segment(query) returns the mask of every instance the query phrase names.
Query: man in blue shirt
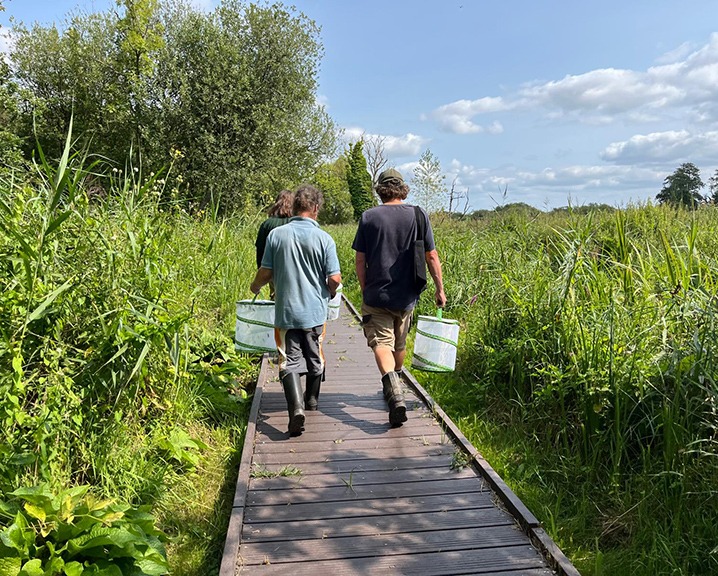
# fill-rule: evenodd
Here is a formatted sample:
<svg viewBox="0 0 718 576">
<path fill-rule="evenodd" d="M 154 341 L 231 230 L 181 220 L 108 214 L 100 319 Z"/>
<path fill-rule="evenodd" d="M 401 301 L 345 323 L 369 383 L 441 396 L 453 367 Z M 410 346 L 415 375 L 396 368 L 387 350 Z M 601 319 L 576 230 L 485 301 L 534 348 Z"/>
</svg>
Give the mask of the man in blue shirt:
<svg viewBox="0 0 718 576">
<path fill-rule="evenodd" d="M 340 269 L 335 243 L 331 236 L 320 228 L 316 220 L 323 201 L 322 192 L 306 184 L 296 191 L 293 206 L 294 216 L 283 226 L 273 229 L 268 235 L 261 265 L 249 289 L 256 295 L 268 281 L 273 280 L 276 289 L 275 308 L 275 339 L 278 346 L 280 375 L 289 411 L 289 432 L 292 436 L 301 434 L 305 420 L 304 409 L 317 410 L 318 398 L 325 367 L 322 346 L 329 299 L 334 296 L 341 281 Z M 302 394 L 300 375 L 306 371 L 306 393 Z"/>
</svg>

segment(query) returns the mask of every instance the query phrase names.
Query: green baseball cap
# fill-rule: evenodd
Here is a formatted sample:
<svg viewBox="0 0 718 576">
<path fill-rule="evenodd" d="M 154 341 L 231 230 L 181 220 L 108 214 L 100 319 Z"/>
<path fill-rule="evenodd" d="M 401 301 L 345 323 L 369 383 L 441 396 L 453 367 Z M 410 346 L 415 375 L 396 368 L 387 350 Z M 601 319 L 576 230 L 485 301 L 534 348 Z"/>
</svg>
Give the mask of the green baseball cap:
<svg viewBox="0 0 718 576">
<path fill-rule="evenodd" d="M 387 183 L 391 181 L 398 181 L 398 183 L 404 183 L 404 180 L 401 174 L 395 168 L 390 168 L 380 173 L 377 180 L 378 184 L 381 185 Z"/>
</svg>

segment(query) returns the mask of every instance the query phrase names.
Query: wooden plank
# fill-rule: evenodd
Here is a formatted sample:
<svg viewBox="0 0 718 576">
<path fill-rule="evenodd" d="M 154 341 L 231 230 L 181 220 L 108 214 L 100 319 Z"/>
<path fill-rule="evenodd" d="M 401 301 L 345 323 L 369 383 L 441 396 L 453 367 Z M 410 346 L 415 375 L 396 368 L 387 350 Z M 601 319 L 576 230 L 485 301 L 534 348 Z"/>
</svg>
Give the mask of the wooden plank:
<svg viewBox="0 0 718 576">
<path fill-rule="evenodd" d="M 436 456 L 417 456 L 406 458 L 371 458 L 359 460 L 338 461 L 302 462 L 301 473 L 306 476 L 311 474 L 348 473 L 354 471 L 360 471 L 365 472 L 387 470 L 416 470 L 424 468 L 444 467 L 448 468 L 452 465 L 453 459 L 449 454 Z M 259 470 L 271 473 L 278 473 L 286 467 L 285 463 L 277 464 L 263 465 L 258 463 L 254 463 Z"/>
<path fill-rule="evenodd" d="M 330 487 L 322 489 L 302 489 L 283 491 L 258 490 L 250 490 L 247 495 L 247 503 L 252 506 L 261 505 L 291 505 L 303 502 L 314 501 L 334 502 L 353 501 L 365 498 L 390 498 L 434 495 L 443 494 L 447 495 L 465 492 L 479 491 L 483 489 L 483 483 L 479 478 L 472 477 L 398 484 L 370 484 L 354 486 L 348 483 L 344 486 Z"/>
<path fill-rule="evenodd" d="M 373 449 L 361 450 L 324 452 L 300 452 L 292 451 L 288 452 L 258 453 L 253 454 L 253 463 L 266 466 L 279 464 L 288 465 L 294 465 L 306 462 L 326 462 L 357 461 L 375 459 L 378 453 Z M 401 454 L 394 456 L 398 460 L 405 458 L 446 455 L 453 455 L 456 450 L 455 445 L 427 446 L 422 443 L 421 445 L 412 445 L 403 447 Z"/>
<path fill-rule="evenodd" d="M 255 454 L 290 452 L 315 452 L 319 451 L 330 452 L 337 451 L 390 450 L 392 456 L 398 457 L 403 456 L 402 451 L 411 445 L 422 444 L 426 446 L 445 446 L 451 443 L 445 434 L 430 434 L 403 436 L 396 436 L 384 435 L 371 438 L 350 439 L 338 442 L 332 440 L 314 441 L 296 441 L 296 438 L 288 438 L 288 441 L 278 442 L 265 442 L 258 440 L 255 444 Z"/>
<path fill-rule="evenodd" d="M 315 576 L 325 574 L 337 576 L 404 574 L 415 576 L 433 576 L 474 574 L 514 576 L 540 574 L 544 576 L 552 573 L 543 567 L 543 563 L 537 552 L 529 545 L 494 549 L 479 549 L 443 552 L 439 551 L 416 555 L 371 556 L 352 560 L 337 560 L 315 561 L 310 554 L 301 561 L 294 561 L 289 565 L 285 563 L 250 565 L 242 565 L 239 574 L 284 575 L 289 572 L 296 576 Z"/>
<path fill-rule="evenodd" d="M 242 543 L 240 553 L 245 565 L 260 565 L 267 561 L 273 564 L 301 561 L 309 557 L 315 562 L 328 560 L 383 556 L 390 556 L 398 554 L 426 554 L 437 550 L 452 551 L 496 549 L 526 545 L 526 536 L 512 524 L 507 525 L 414 532 L 403 531 L 399 533 L 352 536 L 341 538 L 324 538 L 305 540 L 291 538 L 286 540 L 250 543 Z M 531 567 L 540 567 L 543 563 L 536 553 L 536 563 Z"/>
<path fill-rule="evenodd" d="M 381 423 L 361 421 L 352 425 L 336 422 L 318 422 L 318 418 L 313 418 L 310 413 L 305 420 L 305 429 L 302 435 L 302 442 L 317 441 L 328 441 L 364 439 L 380 436 L 396 438 L 419 436 L 426 434 L 434 435 L 443 433 L 440 427 L 431 420 L 423 419 L 410 419 L 400 427 L 392 428 L 386 416 Z M 286 431 L 278 429 L 266 421 L 259 424 L 256 435 L 256 442 L 267 443 L 271 441 L 284 441 L 288 439 L 288 435 Z M 284 423 L 288 423 L 288 417 L 284 416 L 279 420 Z"/>
<path fill-rule="evenodd" d="M 388 499 L 382 498 L 346 501 L 339 504 L 332 502 L 321 502 L 294 503 L 290 506 L 246 506 L 245 511 L 245 522 L 251 524 L 274 521 L 278 522 L 294 520 L 325 520 L 337 518 L 344 519 L 382 515 L 393 515 L 415 513 L 426 513 L 444 511 L 458 511 L 478 508 L 495 507 L 492 493 L 478 490 L 468 492 L 446 495 L 429 495 Z"/>
<path fill-rule="evenodd" d="M 294 539 L 298 540 L 334 538 L 352 536 L 361 536 L 449 529 L 462 529 L 506 525 L 514 526 L 516 521 L 507 514 L 489 503 L 486 507 L 473 509 L 445 510 L 434 512 L 419 511 L 415 513 L 408 513 L 395 515 L 383 514 L 356 518 L 351 522 L 347 522 L 347 518 L 338 518 L 315 520 L 298 519 L 293 521 L 285 520 L 280 522 L 246 523 L 243 530 L 243 542 L 247 543 Z"/>
<path fill-rule="evenodd" d="M 444 480 L 452 480 L 458 478 L 476 478 L 475 471 L 465 468 L 461 470 L 451 470 L 448 466 L 439 468 L 427 468 L 412 470 L 363 471 L 353 470 L 343 473 L 283 476 L 277 477 L 254 477 L 249 480 L 249 490 L 279 490 L 327 488 L 333 486 L 345 486 L 349 482 L 353 487 L 368 484 L 381 484 L 385 483 L 398 484 L 409 482 Z"/>
</svg>

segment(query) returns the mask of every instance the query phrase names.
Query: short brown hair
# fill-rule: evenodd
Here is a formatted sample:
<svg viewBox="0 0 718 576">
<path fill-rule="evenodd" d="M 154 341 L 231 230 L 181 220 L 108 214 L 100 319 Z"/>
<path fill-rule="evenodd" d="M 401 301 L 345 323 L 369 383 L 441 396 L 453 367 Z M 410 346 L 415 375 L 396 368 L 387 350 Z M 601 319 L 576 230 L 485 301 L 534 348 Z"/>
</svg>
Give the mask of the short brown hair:
<svg viewBox="0 0 718 576">
<path fill-rule="evenodd" d="M 273 205 L 269 208 L 268 215 L 271 217 L 276 217 L 287 218 L 292 216 L 293 201 L 294 193 L 287 189 L 283 189 L 278 194 Z"/>
<path fill-rule="evenodd" d="M 377 194 L 383 203 L 393 200 L 405 200 L 409 193 L 409 187 L 402 181 L 392 179 L 377 185 L 375 189 Z"/>
<path fill-rule="evenodd" d="M 321 209 L 323 202 L 323 196 L 321 191 L 313 186 L 308 184 L 300 186 L 295 192 L 294 195 L 293 211 L 295 215 L 304 212 L 309 212 L 316 206 Z"/>
</svg>

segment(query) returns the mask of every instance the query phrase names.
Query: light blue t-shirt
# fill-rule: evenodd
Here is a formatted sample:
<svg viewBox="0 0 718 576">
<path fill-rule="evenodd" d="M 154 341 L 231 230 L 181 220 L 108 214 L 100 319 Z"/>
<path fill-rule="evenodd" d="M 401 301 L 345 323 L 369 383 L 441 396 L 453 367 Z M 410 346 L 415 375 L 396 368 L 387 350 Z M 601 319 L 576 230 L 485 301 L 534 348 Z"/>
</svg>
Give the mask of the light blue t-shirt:
<svg viewBox="0 0 718 576">
<path fill-rule="evenodd" d="M 327 277 L 341 273 L 335 243 L 329 234 L 322 230 L 314 219 L 302 217 L 293 217 L 286 225 L 273 229 L 268 236 L 261 266 L 272 270 L 276 293 L 275 302 L 275 326 L 282 329 L 309 328 L 325 324 L 327 315 L 327 307 L 330 296 L 326 283 Z"/>
</svg>

